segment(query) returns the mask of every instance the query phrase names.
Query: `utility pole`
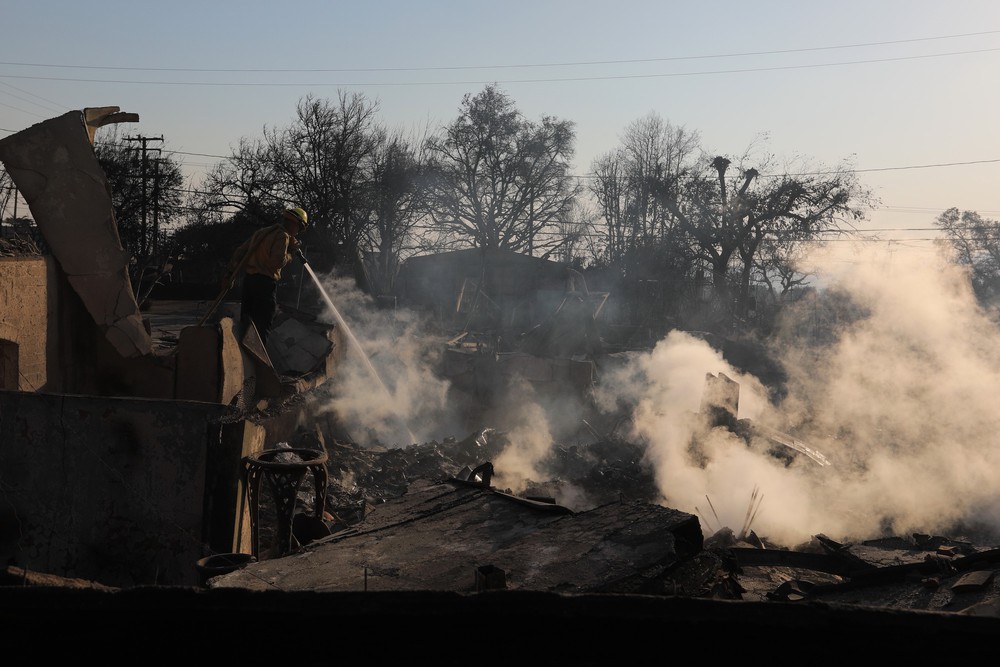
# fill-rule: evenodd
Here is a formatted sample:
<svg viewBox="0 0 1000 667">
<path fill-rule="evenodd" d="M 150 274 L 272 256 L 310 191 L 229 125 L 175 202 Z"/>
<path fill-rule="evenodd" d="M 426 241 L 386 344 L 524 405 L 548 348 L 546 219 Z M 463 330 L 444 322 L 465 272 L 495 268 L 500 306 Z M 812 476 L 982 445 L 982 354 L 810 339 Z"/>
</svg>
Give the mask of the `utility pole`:
<svg viewBox="0 0 1000 667">
<path fill-rule="evenodd" d="M 148 152 L 153 151 L 160 152 L 160 149 L 152 149 L 148 148 L 148 143 L 152 141 L 163 142 L 163 137 L 148 137 L 140 135 L 133 137 L 126 137 L 126 141 L 133 141 L 141 143 L 142 159 L 141 177 L 142 182 L 141 223 L 140 255 L 144 259 L 149 257 L 147 214 L 148 204 L 146 182 L 150 177 L 148 173 Z M 154 236 L 153 245 L 153 251 L 155 251 L 156 240 Z"/>
<path fill-rule="evenodd" d="M 152 247 L 152 254 L 155 258 L 158 249 L 159 229 L 159 193 L 160 171 L 159 169 L 160 161 L 158 158 L 154 160 L 153 191 L 153 224 Z"/>
</svg>

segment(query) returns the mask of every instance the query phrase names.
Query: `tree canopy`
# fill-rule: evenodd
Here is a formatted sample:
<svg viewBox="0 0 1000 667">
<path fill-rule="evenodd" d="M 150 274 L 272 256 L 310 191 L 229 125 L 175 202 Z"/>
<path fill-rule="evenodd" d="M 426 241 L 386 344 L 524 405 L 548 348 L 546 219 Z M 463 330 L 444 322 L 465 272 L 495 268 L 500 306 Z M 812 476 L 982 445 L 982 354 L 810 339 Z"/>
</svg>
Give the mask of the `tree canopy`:
<svg viewBox="0 0 1000 667">
<path fill-rule="evenodd" d="M 301 98 L 287 127 L 265 127 L 259 137 L 242 137 L 228 158 L 212 169 L 188 199 L 188 228 L 175 237 L 188 254 L 225 255 L 219 245 L 237 246 L 249 227 L 271 223 L 287 206 L 301 206 L 309 212 L 311 227 L 302 240 L 308 253 L 316 251 L 335 258 L 321 270 L 343 262 L 363 267 L 367 288 L 378 294 L 390 293 L 400 264 L 411 254 L 472 247 L 507 250 L 605 270 L 602 276 L 616 275 L 624 292 L 648 296 L 654 287 L 663 310 L 677 309 L 694 294 L 727 318 L 747 316 L 757 285 L 776 297 L 804 283 L 806 277 L 796 272 L 794 259 L 806 247 L 834 234 L 851 233 L 872 200 L 851 169 L 780 166 L 758 147 L 735 156 L 704 150 L 698 133 L 674 125 L 652 112 L 624 127 L 619 145 L 594 160 L 585 190 L 572 172 L 576 138 L 574 122 L 548 115 L 529 121 L 509 94 L 493 84 L 463 96 L 456 116 L 439 128 L 418 135 L 388 128 L 379 118 L 379 103 L 360 93 L 338 92 L 336 99 Z M 134 163 L 114 178 L 123 203 L 138 180 Z M 121 217 L 130 236 L 135 213 L 123 205 Z"/>
<path fill-rule="evenodd" d="M 981 303 L 996 304 L 1000 298 L 1000 221 L 984 218 L 976 211 L 961 211 L 954 207 L 940 214 L 934 223 L 943 233 L 952 250 L 954 260 L 959 264 L 969 268 L 972 286 Z"/>
<path fill-rule="evenodd" d="M 778 170 L 770 157 L 751 150 L 736 158 L 708 153 L 700 147 L 698 135 L 670 125 L 653 113 L 627 127 L 618 148 L 594 160 L 591 190 L 603 218 L 598 226 L 604 239 L 601 262 L 618 268 L 624 279 L 656 279 L 669 288 L 671 299 L 682 299 L 684 290 L 700 290 L 699 277 L 707 272 L 715 292 L 715 306 L 723 317 L 745 317 L 752 302 L 752 284 L 781 285 L 783 292 L 803 282 L 803 275 L 796 275 L 791 260 L 803 244 L 817 242 L 827 233 L 849 233 L 864 215 L 871 198 L 849 168 Z"/>
<path fill-rule="evenodd" d="M 572 122 L 545 115 L 538 123 L 527 120 L 517 108 L 512 98 L 493 84 L 477 94 L 464 96 L 458 117 L 427 142 L 430 175 L 429 212 L 436 226 L 474 247 L 507 249 L 529 253 L 552 245 L 554 241 L 542 242 L 541 235 L 566 217 L 579 190 L 570 174 L 570 162 L 574 152 L 575 132 Z"/>
</svg>

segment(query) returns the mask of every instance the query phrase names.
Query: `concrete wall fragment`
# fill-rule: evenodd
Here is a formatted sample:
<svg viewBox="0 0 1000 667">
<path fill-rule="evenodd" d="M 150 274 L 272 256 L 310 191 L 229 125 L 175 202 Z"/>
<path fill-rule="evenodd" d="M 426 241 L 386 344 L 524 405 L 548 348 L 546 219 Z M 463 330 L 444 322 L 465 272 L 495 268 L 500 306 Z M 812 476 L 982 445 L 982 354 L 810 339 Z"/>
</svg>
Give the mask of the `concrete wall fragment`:
<svg viewBox="0 0 1000 667">
<path fill-rule="evenodd" d="M 84 578 L 114 586 L 152 585 L 187 585 L 197 583 L 196 561 L 207 553 L 207 528 L 213 519 L 203 513 L 214 490 L 206 486 L 206 463 L 220 451 L 222 406 L 191 402 L 104 398 L 0 391 L 0 519 L 0 558 L 31 570 Z M 212 510 L 232 518 L 234 506 L 217 503 Z"/>
<path fill-rule="evenodd" d="M 50 376 L 58 377 L 58 366 L 52 357 L 55 344 L 55 329 L 57 325 L 56 292 L 52 261 L 39 256 L 0 258 L 0 348 L 0 367 L 0 388 L 27 391 L 50 389 Z"/>
<path fill-rule="evenodd" d="M 118 352 L 126 359 L 151 352 L 151 340 L 144 327 L 127 271 L 129 258 L 122 246 L 113 212 L 108 183 L 93 150 L 93 134 L 97 127 L 111 122 L 138 121 L 138 115 L 119 113 L 119 107 L 101 107 L 75 111 L 47 120 L 0 140 L 0 159 L 27 202 L 37 225 L 72 287 L 80 296 L 92 317 Z"/>
</svg>

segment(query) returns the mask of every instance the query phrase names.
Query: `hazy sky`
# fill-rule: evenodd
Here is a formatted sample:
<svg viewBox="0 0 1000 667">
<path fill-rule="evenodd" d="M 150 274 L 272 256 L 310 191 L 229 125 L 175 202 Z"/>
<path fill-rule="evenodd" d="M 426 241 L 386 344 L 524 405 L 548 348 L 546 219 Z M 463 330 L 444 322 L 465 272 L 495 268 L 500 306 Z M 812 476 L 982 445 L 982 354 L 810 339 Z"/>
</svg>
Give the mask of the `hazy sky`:
<svg viewBox="0 0 1000 667">
<path fill-rule="evenodd" d="M 530 120 L 547 113 L 577 123 L 576 174 L 587 175 L 594 157 L 615 147 L 623 127 L 651 112 L 701 135 L 703 145 L 712 152 L 737 156 L 766 135 L 765 149 L 781 160 L 805 156 L 817 167 L 833 167 L 847 159 L 883 203 L 866 224 L 887 240 L 930 238 L 935 217 L 950 206 L 1000 218 L 997 72 L 1000 64 L 1000 4 L 994 0 L 876 0 L 817 3 L 796 1 L 714 2 L 543 0 L 483 3 L 468 0 L 337 2 L 191 2 L 149 3 L 109 0 L 96 5 L 36 0 L 5 3 L 0 58 L 0 137 L 66 111 L 87 106 L 117 106 L 140 115 L 140 124 L 123 126 L 130 133 L 164 137 L 164 144 L 195 176 L 243 138 L 260 136 L 263 127 L 288 125 L 298 100 L 308 94 L 335 99 L 338 89 L 361 92 L 378 101 L 386 124 L 408 128 L 446 123 L 456 115 L 462 96 L 497 81 Z M 930 245 L 912 239 L 900 248 Z"/>
</svg>

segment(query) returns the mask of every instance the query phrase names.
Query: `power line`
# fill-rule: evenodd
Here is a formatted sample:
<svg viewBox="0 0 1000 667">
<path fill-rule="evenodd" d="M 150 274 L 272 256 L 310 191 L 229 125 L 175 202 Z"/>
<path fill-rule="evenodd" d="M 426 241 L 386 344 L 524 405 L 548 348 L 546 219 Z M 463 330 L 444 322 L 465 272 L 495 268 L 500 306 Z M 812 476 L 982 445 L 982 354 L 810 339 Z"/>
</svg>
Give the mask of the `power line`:
<svg viewBox="0 0 1000 667">
<path fill-rule="evenodd" d="M 845 169 L 844 172 L 855 173 L 875 172 L 932 168 L 996 163 L 1000 162 L 1000 158 L 994 159 L 911 165 L 862 169 Z M 939 208 L 931 207 L 913 207 L 900 206 L 896 207 L 888 207 L 877 210 L 885 212 L 903 213 L 929 211 L 942 211 L 951 207 L 945 206 Z M 162 153 L 218 158 L 222 160 L 227 160 L 233 156 L 228 156 L 164 149 L 160 149 Z M 838 172 L 824 171 L 779 175 L 760 175 L 764 177 L 826 175 Z M 190 194 L 212 194 L 206 191 L 192 189 L 174 188 L 169 189 Z M 594 174 L 569 174 L 569 178 L 584 179 L 595 179 L 600 177 Z M 17 131 L 0 127 L 0 131 L 12 133 Z M 994 213 L 998 211 L 986 210 L 980 210 L 984 213 Z M 621 177 L 616 180 L 624 180 L 629 177 Z"/>
<path fill-rule="evenodd" d="M 407 67 L 327 68 L 189 68 L 110 66 L 16 62 L 0 62 L 0 65 L 45 68 L 127 71 L 221 73 L 356 73 L 496 69 L 538 68 L 629 64 L 773 55 L 871 47 L 988 35 L 1000 33 L 1000 29 L 978 32 L 884 41 L 787 49 L 635 59 L 626 59 L 599 61 L 577 61 L 541 63 Z"/>
<path fill-rule="evenodd" d="M 936 163 L 855 169 L 844 169 L 839 171 L 826 171 L 804 172 L 785 174 L 759 174 L 763 178 L 779 178 L 789 176 L 799 177 L 804 176 L 829 175 L 837 173 L 866 173 L 963 166 L 1000 163 L 1000 158 L 992 159 L 976 160 Z M 227 161 L 231 156 L 165 149 L 157 149 L 163 153 L 214 158 Z M 912 212 L 944 210 L 951 207 L 946 206 L 941 208 L 913 207 L 889 207 L 878 210 L 893 212 Z M 596 174 L 568 174 L 568 178 L 585 179 L 597 179 L 602 177 Z M 170 189 L 191 194 L 211 194 L 205 191 L 176 188 Z M 14 133 L 18 131 L 0 127 L 0 131 Z M 615 180 L 629 180 L 626 175 Z M 97 145 L 110 145 L 99 141 Z M 900 209 L 914 209 L 911 211 L 905 211 Z M 993 212 L 984 210 L 987 213 Z"/>
<path fill-rule="evenodd" d="M 830 175 L 838 173 L 861 173 L 921 169 L 941 167 L 962 166 L 981 164 L 1000 163 L 1000 158 L 992 159 L 939 163 L 858 169 L 845 169 L 838 171 L 827 171 L 805 172 L 782 174 L 759 174 L 760 177 L 772 178 L 790 176 L 803 176 Z M 163 153 L 167 153 L 215 158 L 227 160 L 233 156 L 228 156 L 163 149 Z M 596 179 L 601 177 L 596 174 L 567 174 L 569 178 L 586 179 Z M 624 176 L 615 180 L 625 180 L 630 177 Z"/>
<path fill-rule="evenodd" d="M 991 159 L 938 163 L 855 169 L 847 168 L 836 170 L 774 174 L 757 174 L 762 178 L 775 178 L 809 176 L 830 175 L 841 173 L 863 173 L 920 169 L 995 163 L 1000 163 L 1000 158 Z M 570 178 L 585 179 L 593 179 L 606 178 L 596 174 L 568 174 Z M 629 180 L 630 176 L 620 176 L 610 180 Z"/>
<path fill-rule="evenodd" d="M 0 85 L 2 85 L 43 101 L 60 108 L 58 111 L 50 108 L 48 110 L 54 111 L 61 114 L 62 109 L 62 105 L 46 98 L 39 96 L 5 82 L 0 81 Z M 45 105 L 22 98 L 18 98 L 40 107 L 45 108 Z"/>
<path fill-rule="evenodd" d="M 25 114 L 32 115 L 38 117 L 44 117 L 43 115 L 38 113 L 26 110 L 6 103 L 0 102 L 0 106 L 3 106 Z"/>
<path fill-rule="evenodd" d="M 919 169 L 955 166 L 961 166 L 977 164 L 998 163 L 1000 159 L 989 159 L 985 160 L 967 161 L 960 162 L 938 163 L 889 167 L 861 169 L 850 169 L 842 170 L 856 173 L 863 173 Z M 825 175 L 839 173 L 835 171 L 821 171 L 819 172 L 813 172 L 793 174 L 784 174 L 790 176 Z"/>
<path fill-rule="evenodd" d="M 0 74 L 0 78 L 48 81 L 67 81 L 89 83 L 107 83 L 141 85 L 252 87 L 356 87 L 423 86 L 448 85 L 482 85 L 486 83 L 506 84 L 574 82 L 683 77 L 823 68 L 946 57 L 1000 51 L 1000 47 L 952 52 L 838 62 L 716 70 L 647 74 L 536 78 L 531 79 L 435 81 L 393 82 L 239 82 L 153 81 L 109 79 L 92 79 L 65 77 L 52 77 Z"/>
</svg>

